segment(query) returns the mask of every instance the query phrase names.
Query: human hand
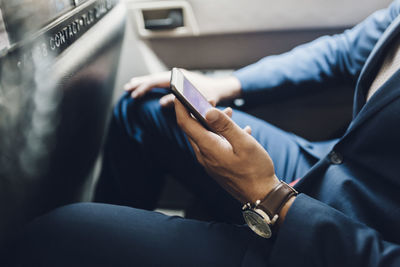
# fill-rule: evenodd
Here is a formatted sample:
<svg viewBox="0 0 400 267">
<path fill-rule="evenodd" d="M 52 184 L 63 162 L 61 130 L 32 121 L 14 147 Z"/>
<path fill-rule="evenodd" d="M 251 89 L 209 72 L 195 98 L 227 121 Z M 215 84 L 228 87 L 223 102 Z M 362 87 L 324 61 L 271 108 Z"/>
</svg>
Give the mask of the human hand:
<svg viewBox="0 0 400 267">
<path fill-rule="evenodd" d="M 224 78 L 211 78 L 204 75 L 181 69 L 186 77 L 196 86 L 208 100 L 216 104 L 221 100 L 234 98 L 240 95 L 241 86 L 239 80 L 233 76 Z M 141 97 L 154 88 L 159 87 L 165 88 L 170 86 L 170 71 L 164 72 L 155 74 L 132 78 L 124 87 L 125 90 L 131 92 L 132 98 L 137 98 Z M 173 104 L 174 97 L 172 94 L 168 94 L 160 99 L 161 106 L 165 107 Z"/>
<path fill-rule="evenodd" d="M 273 163 L 267 152 L 251 135 L 251 130 L 249 126 L 242 129 L 230 119 L 232 111 L 229 107 L 224 112 L 214 108 L 207 113 L 206 119 L 210 126 L 216 133 L 208 131 L 196 121 L 178 100 L 175 100 L 175 106 L 177 121 L 178 124 L 187 135 L 199 162 L 206 170 L 220 185 L 234 197 L 243 203 L 249 202 L 253 203 L 257 200 L 264 198 L 279 182 L 275 174 Z"/>
</svg>

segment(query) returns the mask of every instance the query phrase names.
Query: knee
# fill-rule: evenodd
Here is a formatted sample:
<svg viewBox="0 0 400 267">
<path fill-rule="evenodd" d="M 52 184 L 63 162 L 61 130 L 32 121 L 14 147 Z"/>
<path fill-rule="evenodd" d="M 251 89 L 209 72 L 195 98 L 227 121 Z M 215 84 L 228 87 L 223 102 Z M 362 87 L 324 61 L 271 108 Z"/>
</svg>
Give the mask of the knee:
<svg viewBox="0 0 400 267">
<path fill-rule="evenodd" d="M 50 266 L 46 262 L 56 262 L 58 256 L 60 260 L 63 258 L 59 253 L 68 249 L 68 244 L 72 247 L 75 243 L 74 238 L 78 235 L 73 230 L 78 228 L 74 222 L 74 219 L 77 215 L 76 210 L 84 208 L 82 203 L 78 205 L 73 205 L 60 208 L 50 213 L 36 219 L 28 225 L 26 227 L 19 241 L 17 254 L 18 266 L 45 266 Z"/>
<path fill-rule="evenodd" d="M 102 266 L 98 265 L 71 264 L 75 260 L 82 260 L 82 255 L 86 255 L 91 261 L 96 258 L 96 253 L 105 249 L 104 245 L 109 243 L 106 239 L 112 238 L 112 234 L 118 230 L 118 225 L 113 226 L 111 218 L 119 211 L 116 206 L 106 205 L 90 203 L 80 203 L 65 206 L 57 209 L 43 216 L 38 218 L 27 226 L 20 239 L 17 254 L 18 261 L 19 266 Z M 66 259 L 66 255 L 70 256 L 70 259 Z"/>
<path fill-rule="evenodd" d="M 164 89 L 153 89 L 153 91 L 138 99 L 133 99 L 129 92 L 124 93 L 115 106 L 113 113 L 113 120 L 117 122 L 119 126 L 129 129 L 132 124 L 140 124 L 144 125 L 150 121 L 157 120 L 162 114 L 161 107 L 159 103 L 159 99 L 164 95 L 168 93 L 168 91 Z"/>
<path fill-rule="evenodd" d="M 99 204 L 83 203 L 73 204 L 58 208 L 51 212 L 36 219 L 27 226 L 23 234 L 23 238 L 24 246 L 29 245 L 33 249 L 49 243 L 49 240 L 64 239 L 59 236 L 64 235 L 67 237 L 71 237 L 75 235 L 73 232 L 81 227 L 77 227 L 78 222 L 82 225 L 84 221 L 88 222 L 88 219 L 92 219 L 98 205 Z"/>
</svg>

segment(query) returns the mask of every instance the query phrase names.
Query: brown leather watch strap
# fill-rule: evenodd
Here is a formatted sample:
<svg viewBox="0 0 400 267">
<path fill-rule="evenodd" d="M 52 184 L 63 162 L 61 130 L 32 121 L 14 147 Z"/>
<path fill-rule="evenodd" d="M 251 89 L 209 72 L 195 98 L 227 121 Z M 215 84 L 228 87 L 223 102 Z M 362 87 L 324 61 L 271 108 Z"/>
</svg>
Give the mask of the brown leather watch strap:
<svg viewBox="0 0 400 267">
<path fill-rule="evenodd" d="M 286 202 L 293 196 L 297 195 L 298 193 L 296 190 L 281 180 L 280 183 L 270 192 L 267 195 L 264 199 L 260 201 L 256 208 L 258 208 L 262 210 L 267 213 L 267 215 L 272 219 L 277 213 L 278 215 L 280 211 Z"/>
</svg>

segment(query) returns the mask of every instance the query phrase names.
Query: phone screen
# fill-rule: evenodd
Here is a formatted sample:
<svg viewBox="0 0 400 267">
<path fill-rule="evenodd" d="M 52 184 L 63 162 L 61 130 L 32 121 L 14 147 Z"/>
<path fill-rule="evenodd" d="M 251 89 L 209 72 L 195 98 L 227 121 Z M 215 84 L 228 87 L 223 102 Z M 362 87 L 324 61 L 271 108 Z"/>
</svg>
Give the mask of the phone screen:
<svg viewBox="0 0 400 267">
<path fill-rule="evenodd" d="M 212 107 L 212 106 L 196 88 L 185 78 L 183 80 L 183 95 L 190 103 L 200 114 L 204 119 L 206 114 Z"/>
</svg>

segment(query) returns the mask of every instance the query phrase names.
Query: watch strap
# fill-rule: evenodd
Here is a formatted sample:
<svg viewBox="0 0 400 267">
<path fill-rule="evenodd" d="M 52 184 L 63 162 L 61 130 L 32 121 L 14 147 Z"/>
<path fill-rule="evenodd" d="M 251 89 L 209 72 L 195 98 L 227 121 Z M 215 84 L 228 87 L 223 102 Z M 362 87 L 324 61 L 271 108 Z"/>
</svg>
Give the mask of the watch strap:
<svg viewBox="0 0 400 267">
<path fill-rule="evenodd" d="M 270 192 L 267 195 L 264 199 L 258 202 L 257 200 L 257 203 L 256 208 L 263 210 L 270 218 L 272 218 L 279 213 L 284 205 L 292 196 L 296 196 L 298 193 L 297 191 L 286 183 L 282 181 L 280 181 L 280 183 L 274 187 L 274 189 Z"/>
</svg>

